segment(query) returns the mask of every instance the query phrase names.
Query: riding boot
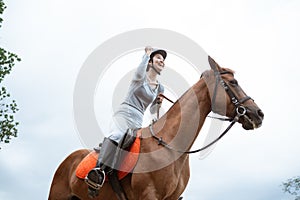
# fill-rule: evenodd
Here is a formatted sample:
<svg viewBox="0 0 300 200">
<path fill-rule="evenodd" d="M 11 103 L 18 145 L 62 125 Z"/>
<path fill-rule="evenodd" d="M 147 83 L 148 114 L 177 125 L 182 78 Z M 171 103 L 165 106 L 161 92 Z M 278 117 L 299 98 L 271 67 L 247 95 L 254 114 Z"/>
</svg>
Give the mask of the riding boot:
<svg viewBox="0 0 300 200">
<path fill-rule="evenodd" d="M 118 146 L 117 142 L 114 141 L 108 138 L 104 138 L 99 155 L 96 167 L 91 170 L 86 177 L 85 180 L 88 185 L 94 189 L 99 190 L 100 187 L 102 187 L 105 181 L 105 175 L 111 172 L 113 167 L 114 156 L 116 152 Z"/>
</svg>

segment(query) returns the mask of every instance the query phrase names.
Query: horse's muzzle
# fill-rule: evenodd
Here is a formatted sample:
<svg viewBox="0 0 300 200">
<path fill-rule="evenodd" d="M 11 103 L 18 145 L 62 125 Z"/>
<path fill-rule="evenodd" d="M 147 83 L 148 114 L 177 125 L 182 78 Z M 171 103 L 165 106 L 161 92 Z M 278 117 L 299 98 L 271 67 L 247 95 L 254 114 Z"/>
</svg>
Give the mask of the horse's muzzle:
<svg viewBox="0 0 300 200">
<path fill-rule="evenodd" d="M 262 124 L 262 122 L 264 117 L 264 113 L 259 109 L 249 108 L 247 108 L 247 110 L 246 114 L 241 117 L 240 118 L 239 122 L 241 123 L 243 128 L 246 130 L 252 130 L 256 128 L 259 128 Z"/>
</svg>

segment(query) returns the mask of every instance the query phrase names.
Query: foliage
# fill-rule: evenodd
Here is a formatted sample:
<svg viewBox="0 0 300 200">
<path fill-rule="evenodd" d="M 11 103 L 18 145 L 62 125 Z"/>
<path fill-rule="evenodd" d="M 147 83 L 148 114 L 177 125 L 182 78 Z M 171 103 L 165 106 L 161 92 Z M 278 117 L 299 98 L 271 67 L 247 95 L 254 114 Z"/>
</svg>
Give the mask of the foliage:
<svg viewBox="0 0 300 200">
<path fill-rule="evenodd" d="M 4 10 L 6 7 L 3 1 L 1 0 L 0 1 L 0 15 L 2 15 L 4 11 Z M 1 28 L 1 24 L 3 20 L 1 16 L 0 17 L 0 26 Z"/>
<path fill-rule="evenodd" d="M 17 137 L 17 127 L 19 123 L 15 121 L 14 115 L 18 110 L 17 105 L 15 100 L 10 100 L 10 95 L 6 88 L 2 85 L 2 83 L 6 75 L 10 74 L 11 71 L 17 61 L 21 61 L 21 60 L 17 55 L 6 50 L 0 47 L 0 103 L 0 142 L 9 143 L 11 137 Z M 1 0 L 0 1 L 0 27 L 3 20 L 1 16 L 6 7 L 3 1 Z"/>
<path fill-rule="evenodd" d="M 295 200 L 300 200 L 300 176 L 296 177 L 289 179 L 285 182 L 283 182 L 283 191 L 288 193 L 292 195 L 295 195 Z"/>
</svg>

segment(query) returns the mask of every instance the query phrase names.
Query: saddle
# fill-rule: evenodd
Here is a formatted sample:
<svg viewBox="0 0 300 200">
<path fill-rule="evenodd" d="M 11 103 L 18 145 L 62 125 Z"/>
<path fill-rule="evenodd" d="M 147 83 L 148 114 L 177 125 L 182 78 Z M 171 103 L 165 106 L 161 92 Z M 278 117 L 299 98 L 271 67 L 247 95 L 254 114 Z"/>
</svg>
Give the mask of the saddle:
<svg viewBox="0 0 300 200">
<path fill-rule="evenodd" d="M 118 148 L 118 152 L 116 152 L 116 156 L 115 157 L 116 161 L 114 162 L 115 164 L 113 172 L 118 174 L 117 175 L 118 179 L 119 180 L 123 179 L 126 175 L 132 172 L 137 162 L 139 156 L 140 148 L 140 140 L 141 132 L 140 130 L 136 130 L 128 129 L 126 133 L 123 137 L 119 143 Z M 76 176 L 81 179 L 85 178 L 89 171 L 95 167 L 98 159 L 98 155 L 101 150 L 101 145 L 100 143 L 100 148 L 96 148 L 89 153 L 80 163 L 77 167 L 76 172 Z"/>
</svg>

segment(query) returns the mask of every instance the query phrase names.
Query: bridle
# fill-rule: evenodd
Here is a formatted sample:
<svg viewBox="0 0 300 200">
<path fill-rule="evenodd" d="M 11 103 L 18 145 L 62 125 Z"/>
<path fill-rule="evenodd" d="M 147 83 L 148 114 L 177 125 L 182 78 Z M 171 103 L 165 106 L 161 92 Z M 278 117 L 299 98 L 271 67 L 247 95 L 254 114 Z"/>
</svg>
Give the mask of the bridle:
<svg viewBox="0 0 300 200">
<path fill-rule="evenodd" d="M 154 139 L 158 141 L 158 145 L 161 145 L 168 149 L 181 153 L 187 154 L 196 153 L 204 150 L 211 146 L 221 139 L 232 127 L 239 119 L 241 116 L 247 117 L 246 112 L 247 114 L 247 109 L 243 105 L 246 101 L 251 100 L 251 97 L 247 96 L 247 95 L 244 97 L 240 99 L 239 100 L 235 94 L 224 80 L 223 80 L 221 75 L 228 74 L 232 74 L 232 72 L 228 71 L 224 71 L 220 72 L 216 67 L 212 67 L 216 80 L 212 101 L 212 111 L 216 110 L 215 109 L 215 104 L 217 93 L 218 85 L 220 84 L 226 92 L 231 100 L 235 107 L 235 116 L 232 118 L 224 118 L 210 117 L 220 120 L 225 121 L 229 121 L 231 122 L 221 135 L 211 142 L 205 146 L 199 149 L 191 151 L 186 151 L 175 149 L 175 148 L 171 146 L 162 139 L 162 137 L 157 137 L 154 132 L 153 129 L 153 123 L 151 123 L 149 127 L 151 134 Z M 162 97 L 168 100 L 169 101 L 175 103 L 163 95 L 159 95 Z"/>
<path fill-rule="evenodd" d="M 235 117 L 226 119 L 226 121 L 232 121 L 237 117 L 245 116 L 247 109 L 242 105 L 247 101 L 252 99 L 252 98 L 246 95 L 246 96 L 240 99 L 237 98 L 235 94 L 228 85 L 222 78 L 221 75 L 228 74 L 232 74 L 233 76 L 233 73 L 229 71 L 225 71 L 219 72 L 218 70 L 214 70 L 214 75 L 216 79 L 216 81 L 213 95 L 212 102 L 212 111 L 215 111 L 216 99 L 218 86 L 220 82 L 220 84 L 226 92 L 228 95 L 232 103 L 234 104 L 235 108 Z"/>
</svg>

